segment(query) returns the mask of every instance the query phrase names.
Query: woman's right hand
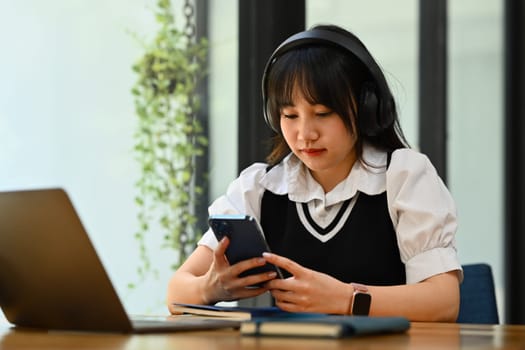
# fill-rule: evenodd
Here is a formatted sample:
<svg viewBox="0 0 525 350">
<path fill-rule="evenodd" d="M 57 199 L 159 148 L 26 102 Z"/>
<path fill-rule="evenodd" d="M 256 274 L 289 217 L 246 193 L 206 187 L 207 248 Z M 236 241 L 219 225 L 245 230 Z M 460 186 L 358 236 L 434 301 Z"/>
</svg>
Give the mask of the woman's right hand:
<svg viewBox="0 0 525 350">
<path fill-rule="evenodd" d="M 268 272 L 242 277 L 237 277 L 243 272 L 252 268 L 262 266 L 266 264 L 266 260 L 262 257 L 257 257 L 246 260 L 230 265 L 225 255 L 226 250 L 229 244 L 229 239 L 225 236 L 219 243 L 218 247 L 213 251 L 213 261 L 204 277 L 205 282 L 203 292 L 204 302 L 207 304 L 213 304 L 219 301 L 228 301 L 258 296 L 268 291 L 267 287 L 253 287 L 254 285 L 274 279 L 277 276 L 275 272 Z"/>
</svg>

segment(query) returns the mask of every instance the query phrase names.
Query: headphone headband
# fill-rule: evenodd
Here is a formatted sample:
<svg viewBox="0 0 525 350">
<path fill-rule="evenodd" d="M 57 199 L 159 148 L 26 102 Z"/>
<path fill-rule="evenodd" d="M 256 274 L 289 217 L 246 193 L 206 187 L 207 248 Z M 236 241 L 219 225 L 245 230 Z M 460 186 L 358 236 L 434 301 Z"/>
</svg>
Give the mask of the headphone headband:
<svg viewBox="0 0 525 350">
<path fill-rule="evenodd" d="M 389 104 L 393 99 L 388 88 L 387 82 L 379 67 L 362 42 L 356 37 L 349 33 L 349 36 L 330 30 L 315 28 L 313 29 L 297 33 L 291 36 L 281 43 L 272 54 L 266 64 L 263 75 L 262 81 L 263 109 L 264 117 L 268 125 L 277 132 L 279 130 L 273 124 L 270 116 L 267 110 L 267 79 L 272 66 L 280 56 L 289 51 L 299 47 L 316 44 L 322 44 L 337 47 L 355 56 L 368 70 L 372 78 L 380 96 L 381 103 L 383 108 L 385 104 Z M 388 126 L 392 123 L 387 120 Z"/>
<path fill-rule="evenodd" d="M 341 48 L 355 55 L 368 68 L 375 71 L 379 68 L 360 40 L 356 36 L 352 41 L 352 39 L 339 33 L 332 31 L 320 29 L 312 29 L 310 30 L 297 33 L 291 36 L 278 46 L 271 56 L 266 66 L 265 71 L 270 67 L 279 56 L 295 48 L 302 46 L 314 44 L 327 44 Z M 375 77 L 375 72 L 371 72 Z"/>
</svg>

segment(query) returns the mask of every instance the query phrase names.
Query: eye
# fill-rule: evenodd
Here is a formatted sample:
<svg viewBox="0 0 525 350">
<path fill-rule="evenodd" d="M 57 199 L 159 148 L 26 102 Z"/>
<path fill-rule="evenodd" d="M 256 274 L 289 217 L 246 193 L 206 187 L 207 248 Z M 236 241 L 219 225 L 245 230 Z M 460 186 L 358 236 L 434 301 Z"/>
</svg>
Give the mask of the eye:
<svg viewBox="0 0 525 350">
<path fill-rule="evenodd" d="M 333 114 L 333 111 L 319 111 L 321 112 L 316 112 L 316 115 L 320 117 L 327 117 Z"/>
<path fill-rule="evenodd" d="M 298 117 L 298 116 L 294 108 L 286 107 L 285 107 L 281 109 L 280 113 L 282 118 L 290 119 L 294 119 Z"/>
<path fill-rule="evenodd" d="M 285 105 L 281 105 L 279 110 L 281 118 L 288 119 L 294 119 L 298 117 L 297 114 L 297 112 L 293 104 L 283 104 Z"/>
</svg>

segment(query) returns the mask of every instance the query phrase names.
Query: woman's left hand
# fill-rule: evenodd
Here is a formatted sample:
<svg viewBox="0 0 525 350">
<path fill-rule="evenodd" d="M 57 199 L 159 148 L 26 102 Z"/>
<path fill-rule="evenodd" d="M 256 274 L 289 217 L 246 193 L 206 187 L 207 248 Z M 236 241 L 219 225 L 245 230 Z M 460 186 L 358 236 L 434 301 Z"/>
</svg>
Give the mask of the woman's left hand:
<svg viewBox="0 0 525 350">
<path fill-rule="evenodd" d="M 350 285 L 340 281 L 326 274 L 322 273 L 306 268 L 287 258 L 275 254 L 265 253 L 263 255 L 266 261 L 279 267 L 289 272 L 292 276 L 285 279 L 275 279 L 270 281 L 265 284 L 266 288 L 270 289 L 272 295 L 275 299 L 276 305 L 284 311 L 293 312 L 314 312 L 336 314 L 346 314 L 352 297 L 353 289 Z"/>
</svg>

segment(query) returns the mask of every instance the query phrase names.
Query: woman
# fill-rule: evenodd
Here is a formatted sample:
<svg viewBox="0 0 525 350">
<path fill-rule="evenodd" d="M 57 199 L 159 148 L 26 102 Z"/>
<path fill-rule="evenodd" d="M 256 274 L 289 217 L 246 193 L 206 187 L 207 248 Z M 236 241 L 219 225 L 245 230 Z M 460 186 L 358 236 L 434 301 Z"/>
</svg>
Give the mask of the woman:
<svg viewBox="0 0 525 350">
<path fill-rule="evenodd" d="M 402 315 L 414 321 L 455 321 L 459 307 L 459 285 L 462 273 L 455 246 L 456 216 L 454 201 L 427 157 L 409 148 L 400 127 L 393 97 L 381 70 L 364 45 L 350 32 L 335 26 L 318 26 L 288 38 L 269 59 L 263 79 L 263 95 L 266 121 L 276 133 L 274 148 L 268 157 L 268 164 L 257 163 L 247 168 L 209 208 L 209 214 L 249 214 L 260 221 L 272 253 L 230 265 L 224 255 L 229 243 L 227 237 L 218 243 L 211 231 L 206 232 L 195 251 L 173 276 L 168 289 L 168 303 L 177 302 L 210 304 L 220 301 L 252 297 L 270 291 L 277 306 L 286 311 L 353 314 L 364 305 L 366 315 Z M 285 279 L 278 279 L 273 272 L 238 278 L 241 272 L 267 263 L 275 264 L 286 272 Z M 256 289 L 249 287 L 261 283 L 263 287 Z"/>
</svg>

